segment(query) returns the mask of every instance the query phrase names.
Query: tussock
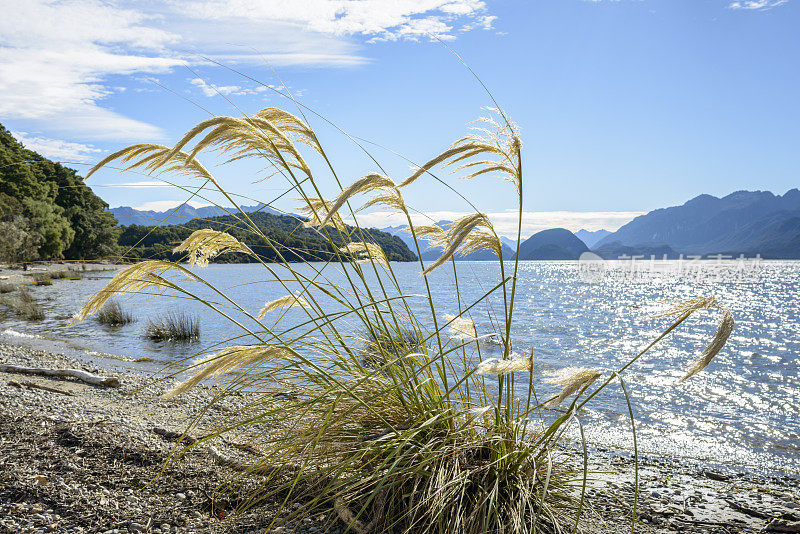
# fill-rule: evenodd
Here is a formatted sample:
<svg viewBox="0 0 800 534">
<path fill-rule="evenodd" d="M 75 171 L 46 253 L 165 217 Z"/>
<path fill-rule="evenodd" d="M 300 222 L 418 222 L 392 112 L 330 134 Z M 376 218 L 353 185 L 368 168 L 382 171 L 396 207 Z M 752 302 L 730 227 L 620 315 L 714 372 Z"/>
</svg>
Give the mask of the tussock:
<svg viewBox="0 0 800 534">
<path fill-rule="evenodd" d="M 199 320 L 195 317 L 191 317 L 182 313 L 168 313 L 167 315 L 155 320 L 149 320 L 144 332 L 144 336 L 154 341 L 175 341 L 179 342 L 194 341 L 198 340 L 200 333 Z"/>
<path fill-rule="evenodd" d="M 109 300 L 103 307 L 97 315 L 97 319 L 99 323 L 114 327 L 121 326 L 132 323 L 134 319 L 132 314 L 124 309 L 122 307 L 116 300 Z"/>
<path fill-rule="evenodd" d="M 352 530 L 376 532 L 486 533 L 522 534 L 535 530 L 547 534 L 572 531 L 583 504 L 583 472 L 575 473 L 570 450 L 559 442 L 574 417 L 544 418 L 535 390 L 541 384 L 532 371 L 533 360 L 513 354 L 515 295 L 519 264 L 499 264 L 499 281 L 480 281 L 487 290 L 475 301 L 457 294 L 460 316 L 441 316 L 429 278 L 424 276 L 426 304 L 424 309 L 401 287 L 393 267 L 377 244 L 353 240 L 339 211 L 361 194 L 370 195 L 360 210 L 380 206 L 411 214 L 401 191 L 441 166 L 468 180 L 480 177 L 510 181 L 514 186 L 517 213 L 523 214 L 521 144 L 517 128 L 499 111 L 473 125 L 471 133 L 422 165 L 398 185 L 388 176 L 374 172 L 344 187 L 332 202 L 321 198 L 338 176 L 318 137 L 303 120 L 277 108 L 267 108 L 249 117 L 212 117 L 191 129 L 172 147 L 140 143 L 104 158 L 91 172 L 116 159 L 130 170 L 183 174 L 210 181 L 233 206 L 234 199 L 197 160 L 203 151 L 214 150 L 227 156 L 227 163 L 250 157 L 288 181 L 287 191 L 300 199 L 305 227 L 337 229 L 319 232 L 336 255 L 335 266 L 282 262 L 279 268 L 263 265 L 271 283 L 278 284 L 287 295 L 263 305 L 258 319 L 273 310 L 301 308 L 306 316 L 263 325 L 245 306 L 176 262 L 147 261 L 124 268 L 75 315 L 75 322 L 99 311 L 115 295 L 128 292 L 160 293 L 169 290 L 210 309 L 237 326 L 248 342 L 212 340 L 217 346 L 232 345 L 195 363 L 193 374 L 165 395 L 172 398 L 208 379 L 234 373 L 218 380 L 222 388 L 211 404 L 228 395 L 246 396 L 243 409 L 223 413 L 218 427 L 202 430 L 209 439 L 244 432 L 263 454 L 229 482 L 249 484 L 247 475 L 292 472 L 292 477 L 258 478 L 260 491 L 247 505 L 270 499 L 302 506 L 291 514 L 330 513 Z M 475 208 L 446 229 L 435 226 L 414 226 L 412 236 L 445 248 L 440 258 L 418 268 L 425 276 L 456 255 L 489 249 L 502 259 L 502 246 L 487 216 Z M 550 379 L 563 390 L 546 404 L 553 408 L 575 394 L 574 414 L 628 368 L 694 312 L 719 307 L 713 296 L 676 303 L 663 316 L 677 317 L 661 336 L 597 386 L 598 370 L 569 368 Z M 176 249 L 197 266 L 226 251 L 252 252 L 223 231 L 198 230 Z M 463 315 L 474 317 L 485 308 L 494 330 L 500 333 L 502 357 L 484 359 L 475 324 Z M 732 315 L 726 310 L 712 342 L 689 369 L 686 379 L 705 368 L 726 342 L 734 325 Z M 175 339 L 192 330 L 182 321 L 154 325 L 160 339 Z M 276 245 L 241 211 L 240 221 L 277 253 Z M 325 178 L 316 177 L 302 154 L 316 158 Z M 213 293 L 213 300 L 183 288 L 184 281 Z M 382 269 L 351 268 L 350 262 L 380 262 Z M 458 268 L 452 269 L 453 288 L 462 287 Z M 527 373 L 519 381 L 510 373 Z M 273 517 L 287 517 L 282 508 Z"/>
</svg>

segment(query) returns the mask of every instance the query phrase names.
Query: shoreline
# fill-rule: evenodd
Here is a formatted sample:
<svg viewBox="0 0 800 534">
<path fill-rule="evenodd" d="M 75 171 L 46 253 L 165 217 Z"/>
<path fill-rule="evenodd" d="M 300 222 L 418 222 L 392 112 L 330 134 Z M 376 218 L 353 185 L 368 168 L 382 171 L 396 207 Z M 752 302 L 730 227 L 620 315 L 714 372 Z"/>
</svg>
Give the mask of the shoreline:
<svg viewBox="0 0 800 534">
<path fill-rule="evenodd" d="M 214 386 L 200 386 L 167 402 L 160 398 L 169 383 L 152 384 L 157 375 L 138 370 L 77 360 L 58 353 L 31 348 L 22 341 L 12 344 L 0 342 L 0 362 L 21 366 L 83 369 L 98 374 L 119 376 L 120 388 L 101 388 L 70 380 L 0 372 L 0 459 L 0 523 L 8 532 L 170 532 L 326 532 L 341 532 L 343 527 L 330 517 L 297 518 L 282 529 L 265 530 L 274 516 L 274 502 L 265 504 L 225 522 L 230 510 L 211 512 L 214 488 L 235 472 L 211 459 L 205 448 L 198 447 L 170 465 L 156 478 L 175 445 L 152 431 L 157 427 L 181 433 L 218 389 Z M 800 532 L 800 480 L 793 477 L 719 472 L 706 465 L 651 455 L 639 457 L 639 492 L 636 532 L 760 532 Z M 590 485 L 587 491 L 588 510 L 582 521 L 586 532 L 629 532 L 634 492 L 634 460 L 617 451 L 600 449 L 590 454 Z M 213 443 L 226 457 L 241 457 L 241 452 L 218 439 Z M 108 471 L 109 465 L 122 466 L 124 472 L 99 480 L 90 474 Z M 209 422 L 227 408 L 223 404 L 200 422 Z M 93 514 L 86 515 L 87 503 L 92 503 Z"/>
</svg>

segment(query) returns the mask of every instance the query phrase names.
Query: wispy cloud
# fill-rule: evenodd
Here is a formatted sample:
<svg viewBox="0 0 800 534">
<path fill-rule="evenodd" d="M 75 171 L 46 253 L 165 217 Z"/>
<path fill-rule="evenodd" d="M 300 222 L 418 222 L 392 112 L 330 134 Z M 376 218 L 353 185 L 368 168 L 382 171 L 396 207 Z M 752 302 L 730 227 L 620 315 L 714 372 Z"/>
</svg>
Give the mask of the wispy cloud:
<svg viewBox="0 0 800 534">
<path fill-rule="evenodd" d="M 37 129 L 79 140 L 104 139 L 161 139 L 164 133 L 157 127 L 111 110 L 103 100 L 120 87 L 119 79 L 108 83 L 110 76 L 165 72 L 181 64 L 203 61 L 201 55 L 232 63 L 262 64 L 265 57 L 275 66 L 290 65 L 353 67 L 369 60 L 358 52 L 361 46 L 354 38 L 387 40 L 416 39 L 431 34 L 450 39 L 465 28 L 489 28 L 495 18 L 489 14 L 483 0 L 405 0 L 393 3 L 382 0 L 308 0 L 296 3 L 283 0 L 202 0 L 156 3 L 127 0 L 108 2 L 97 0 L 0 0 L 0 116 L 34 125 Z M 250 94 L 254 90 L 232 85 L 217 88 L 222 94 Z M 212 87 L 196 83 L 206 95 L 218 94 Z"/>
<path fill-rule="evenodd" d="M 757 10 L 764 10 L 780 6 L 788 3 L 788 0 L 738 0 L 730 3 L 728 7 L 732 9 Z"/>
<path fill-rule="evenodd" d="M 126 182 L 106 184 L 95 184 L 94 186 L 117 188 L 129 188 L 133 189 L 146 188 L 161 188 L 166 187 L 171 188 L 175 187 L 162 181 L 139 181 L 135 182 Z"/>
<path fill-rule="evenodd" d="M 540 212 L 523 212 L 522 234 L 525 238 L 542 230 L 553 228 L 565 228 L 573 232 L 583 229 L 591 231 L 602 229 L 613 231 L 645 212 L 589 212 L 567 211 L 544 211 Z M 402 225 L 406 224 L 405 216 L 398 213 L 382 212 L 374 212 L 358 216 L 359 223 L 367 227 L 382 227 Z M 498 234 L 508 237 L 516 236 L 517 226 L 517 213 L 512 211 L 492 212 L 487 214 L 490 218 Z M 430 224 L 431 221 L 452 220 L 468 214 L 466 212 L 444 211 L 438 211 L 412 217 L 415 223 Z"/>
<path fill-rule="evenodd" d="M 32 136 L 25 132 L 11 132 L 13 136 L 17 139 L 28 149 L 36 152 L 46 157 L 57 161 L 72 162 L 85 162 L 95 158 L 96 154 L 103 151 L 90 145 L 77 143 L 37 136 Z"/>
</svg>

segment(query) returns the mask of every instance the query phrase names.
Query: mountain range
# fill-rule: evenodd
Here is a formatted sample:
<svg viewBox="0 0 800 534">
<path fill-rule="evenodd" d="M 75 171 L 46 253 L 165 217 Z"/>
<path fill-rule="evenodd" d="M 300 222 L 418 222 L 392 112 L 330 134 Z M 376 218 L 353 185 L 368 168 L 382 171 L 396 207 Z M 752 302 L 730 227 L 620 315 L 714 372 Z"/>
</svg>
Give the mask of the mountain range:
<svg viewBox="0 0 800 534">
<path fill-rule="evenodd" d="M 158 224 L 165 226 L 183 224 L 193 219 L 205 219 L 229 214 L 223 209 L 216 206 L 208 206 L 196 208 L 185 204 L 163 211 L 141 210 L 126 206 L 107 209 L 116 217 L 119 225 L 126 226 L 133 224 L 144 226 L 150 226 Z M 248 213 L 258 211 L 271 214 L 278 214 L 280 213 L 263 205 L 242 206 L 242 210 Z M 230 211 L 236 211 L 232 207 Z"/>
<path fill-rule="evenodd" d="M 623 247 L 642 248 L 667 245 L 677 253 L 711 255 L 718 254 L 735 255 L 744 254 L 748 256 L 759 254 L 765 258 L 800 259 L 800 189 L 791 189 L 782 196 L 766 191 L 737 191 L 721 198 L 706 194 L 695 197 L 682 205 L 655 210 L 636 218 L 599 241 L 596 248 Z"/>
</svg>

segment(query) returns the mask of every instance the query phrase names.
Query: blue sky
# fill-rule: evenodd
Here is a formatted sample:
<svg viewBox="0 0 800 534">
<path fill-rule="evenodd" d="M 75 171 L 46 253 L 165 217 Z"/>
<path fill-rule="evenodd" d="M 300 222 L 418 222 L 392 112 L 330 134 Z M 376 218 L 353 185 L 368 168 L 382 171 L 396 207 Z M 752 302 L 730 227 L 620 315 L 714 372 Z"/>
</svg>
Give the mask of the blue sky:
<svg viewBox="0 0 800 534">
<path fill-rule="evenodd" d="M 206 55 L 281 90 L 284 82 L 304 103 L 348 131 L 422 163 L 462 135 L 490 101 L 471 75 L 444 46 L 428 37 L 435 33 L 458 51 L 486 83 L 523 132 L 526 183 L 525 234 L 555 226 L 614 229 L 640 212 L 683 202 L 701 193 L 723 195 L 739 189 L 767 189 L 779 194 L 798 185 L 800 133 L 800 0 L 533 0 L 529 1 L 429 0 L 365 1 L 196 0 L 176 2 L 25 1 L 0 0 L 0 75 L 0 121 L 30 147 L 61 161 L 89 163 L 126 144 L 151 140 L 169 144 L 195 123 L 212 115 L 241 113 L 217 93 L 222 92 L 247 114 L 275 104 L 293 110 L 291 103 L 265 88 L 199 57 Z M 139 175 L 102 171 L 88 182 L 110 204 L 162 208 L 186 198 L 184 193 Z M 514 227 L 512 187 L 490 179 L 468 181 L 450 180 L 492 216 L 503 234 Z M 231 191 L 266 201 L 286 189 L 279 178 L 253 183 L 263 173 L 258 162 L 216 168 L 214 157 L 204 160 Z M 355 179 L 376 168 L 351 142 L 320 121 L 312 119 L 343 178 Z M 457 197 L 421 180 L 408 198 L 411 205 L 438 218 L 451 218 L 469 209 Z M 376 146 L 367 145 L 398 181 L 409 172 L 409 163 Z M 383 227 L 400 219 L 383 213 L 363 216 L 366 223 Z M 277 206 L 290 212 L 297 207 L 288 199 Z M 265 58 L 274 66 L 281 80 L 263 63 Z M 336 195 L 332 183 L 325 194 Z"/>
</svg>

